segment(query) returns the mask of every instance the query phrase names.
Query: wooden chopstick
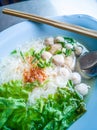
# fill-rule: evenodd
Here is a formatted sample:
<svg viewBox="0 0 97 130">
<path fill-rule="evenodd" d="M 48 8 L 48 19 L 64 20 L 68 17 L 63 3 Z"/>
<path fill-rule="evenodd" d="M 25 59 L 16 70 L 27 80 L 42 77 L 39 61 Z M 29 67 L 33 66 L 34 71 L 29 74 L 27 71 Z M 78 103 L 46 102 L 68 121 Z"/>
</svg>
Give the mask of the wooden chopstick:
<svg viewBox="0 0 97 130">
<path fill-rule="evenodd" d="M 89 29 L 79 26 L 78 26 L 71 24 L 60 22 L 46 18 L 39 16 L 31 14 L 26 13 L 19 11 L 11 9 L 6 8 L 1 11 L 4 13 L 10 15 L 16 16 L 22 18 L 28 19 L 32 21 L 42 23 L 56 27 L 61 29 L 70 31 L 80 34 L 95 38 L 97 38 L 97 31 L 96 31 Z"/>
</svg>

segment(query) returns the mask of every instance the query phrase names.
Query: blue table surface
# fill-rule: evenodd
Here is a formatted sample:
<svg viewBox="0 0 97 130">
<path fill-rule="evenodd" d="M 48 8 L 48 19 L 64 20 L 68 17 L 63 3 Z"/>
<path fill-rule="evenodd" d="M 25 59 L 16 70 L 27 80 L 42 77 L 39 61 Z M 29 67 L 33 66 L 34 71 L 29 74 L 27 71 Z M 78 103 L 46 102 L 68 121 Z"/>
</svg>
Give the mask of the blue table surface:
<svg viewBox="0 0 97 130">
<path fill-rule="evenodd" d="M 32 13 L 38 15 L 47 17 L 45 16 L 57 16 L 56 10 L 55 9 L 50 0 L 24 0 L 26 1 L 19 2 L 12 4 L 11 4 L 4 6 L 0 6 L 0 32 L 9 27 L 17 23 L 24 21 L 25 19 L 15 17 L 7 15 L 2 13 L 2 9 L 5 8 L 9 8 L 17 10 L 22 11 L 29 13 Z"/>
</svg>

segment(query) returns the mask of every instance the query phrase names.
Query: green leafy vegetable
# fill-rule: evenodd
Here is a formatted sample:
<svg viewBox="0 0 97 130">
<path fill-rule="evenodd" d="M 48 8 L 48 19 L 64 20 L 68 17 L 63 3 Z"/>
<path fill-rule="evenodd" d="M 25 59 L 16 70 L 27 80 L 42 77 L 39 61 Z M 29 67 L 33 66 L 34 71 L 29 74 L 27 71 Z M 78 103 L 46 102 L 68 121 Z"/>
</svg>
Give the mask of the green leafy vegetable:
<svg viewBox="0 0 97 130">
<path fill-rule="evenodd" d="M 67 87 L 63 88 L 58 88 L 55 94 L 52 94 L 47 97 L 49 98 L 43 98 L 37 99 L 35 104 L 29 105 L 28 106 L 27 99 L 25 102 L 24 90 L 28 95 L 28 90 L 23 87 L 21 82 L 19 81 L 20 82 L 16 81 L 13 85 L 12 83 L 4 85 L 4 89 L 7 85 L 10 90 L 10 95 L 5 92 L 8 92 L 8 88 L 6 91 L 4 90 L 3 89 L 1 85 L 0 88 L 1 88 L 0 92 L 2 91 L 4 93 L 0 93 L 0 125 L 0 129 L 5 130 L 14 130 L 12 129 L 19 130 L 60 130 L 64 130 L 66 129 L 86 111 L 85 105 L 83 101 L 83 98 L 73 89 L 73 85 L 71 80 L 69 80 L 67 84 Z M 16 95 L 17 87 L 18 89 L 20 85 L 22 88 L 21 93 L 21 97 L 18 93 L 18 95 Z M 14 86 L 14 91 L 11 90 Z M 29 86 L 25 86 L 26 88 Z M 12 93 L 13 91 L 13 95 Z"/>
<path fill-rule="evenodd" d="M 29 92 L 33 90 L 33 88 L 34 88 L 39 85 L 39 82 L 37 81 L 32 82 L 34 83 L 24 83 L 21 81 L 17 81 L 19 80 L 15 81 L 11 81 L 7 83 L 0 85 L 0 95 L 1 97 L 5 97 L 6 98 L 11 97 L 19 99 L 21 98 L 25 99 L 26 102 L 28 100 L 28 96 Z"/>
</svg>

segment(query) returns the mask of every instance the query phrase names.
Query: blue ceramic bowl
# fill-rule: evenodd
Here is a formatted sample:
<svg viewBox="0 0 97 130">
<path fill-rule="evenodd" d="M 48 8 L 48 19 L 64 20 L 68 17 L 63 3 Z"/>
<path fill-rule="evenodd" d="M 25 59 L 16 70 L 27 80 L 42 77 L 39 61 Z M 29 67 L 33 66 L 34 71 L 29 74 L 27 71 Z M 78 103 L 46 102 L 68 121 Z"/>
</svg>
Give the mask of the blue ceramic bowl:
<svg viewBox="0 0 97 130">
<path fill-rule="evenodd" d="M 33 22 L 29 21 L 25 21 L 25 22 L 20 23 L 13 26 L 0 33 L 0 57 L 2 57 L 8 55 L 17 45 L 18 44 L 22 44 L 33 39 L 40 38 L 42 38 L 50 36 L 56 36 L 60 35 L 72 37 L 79 41 L 80 42 L 90 50 L 90 51 L 97 50 L 97 39 L 92 38 L 88 37 L 75 33 L 58 29 L 57 28 L 46 25 Z M 87 103 L 87 112 L 79 119 L 69 127 L 69 130 L 97 130 L 97 78 L 94 79 L 92 85 L 92 90 L 89 96 Z M 51 18 L 57 20 L 64 22 L 64 21 L 70 23 L 77 25 L 78 25 L 91 29 L 97 30 L 97 20 L 89 16 L 85 15 L 69 15 L 71 16 L 66 16 Z"/>
</svg>

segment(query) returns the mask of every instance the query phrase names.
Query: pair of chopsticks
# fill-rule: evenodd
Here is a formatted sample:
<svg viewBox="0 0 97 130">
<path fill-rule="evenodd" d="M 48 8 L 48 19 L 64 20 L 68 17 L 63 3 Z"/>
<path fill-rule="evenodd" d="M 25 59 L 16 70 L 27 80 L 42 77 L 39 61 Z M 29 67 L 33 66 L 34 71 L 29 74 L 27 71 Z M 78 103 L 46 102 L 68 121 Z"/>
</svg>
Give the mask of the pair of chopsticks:
<svg viewBox="0 0 97 130">
<path fill-rule="evenodd" d="M 71 24 L 60 22 L 46 18 L 35 15 L 22 12 L 15 10 L 5 8 L 2 12 L 6 14 L 16 16 L 22 18 L 28 19 L 32 21 L 42 23 L 56 27 L 61 29 L 66 30 L 80 34 L 95 38 L 97 38 L 97 31 L 96 31 L 89 29 L 79 26 L 78 26 Z"/>
</svg>

